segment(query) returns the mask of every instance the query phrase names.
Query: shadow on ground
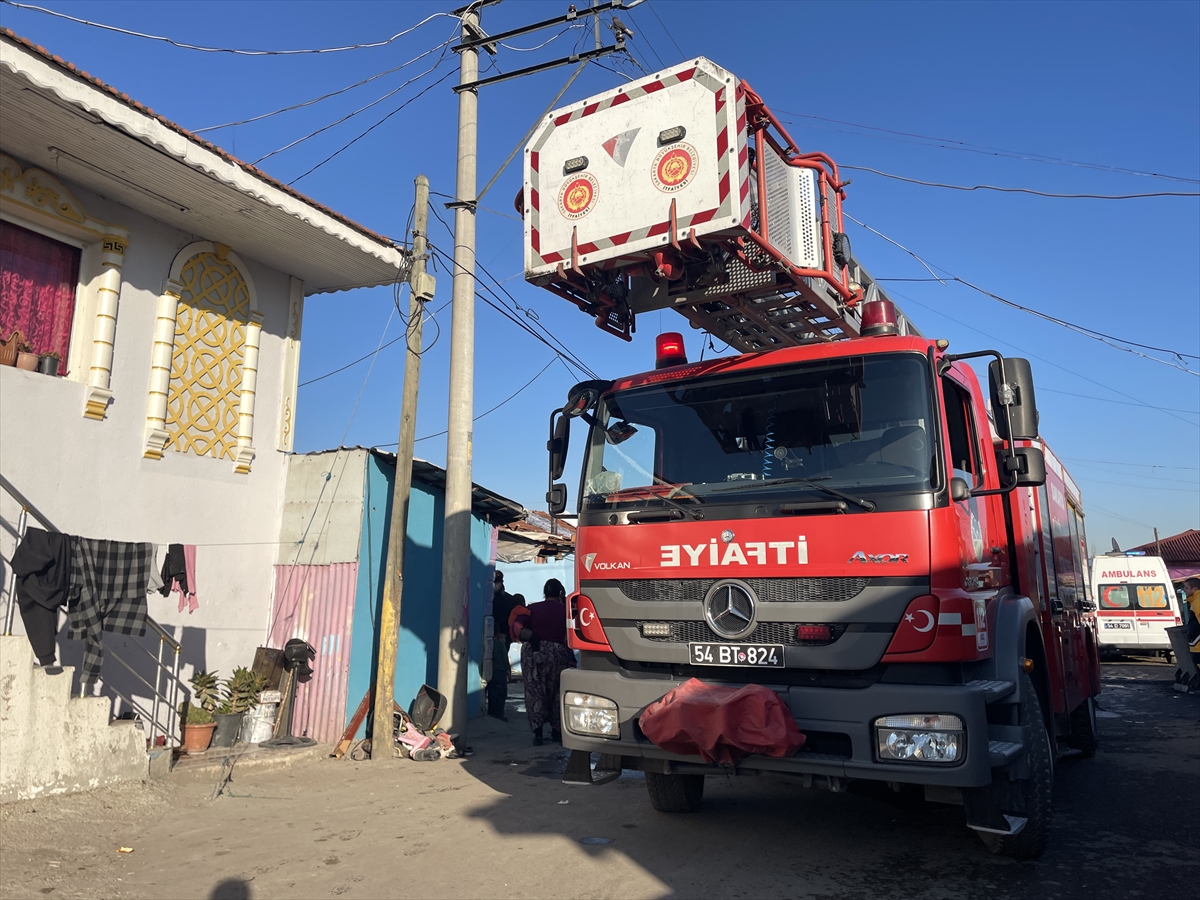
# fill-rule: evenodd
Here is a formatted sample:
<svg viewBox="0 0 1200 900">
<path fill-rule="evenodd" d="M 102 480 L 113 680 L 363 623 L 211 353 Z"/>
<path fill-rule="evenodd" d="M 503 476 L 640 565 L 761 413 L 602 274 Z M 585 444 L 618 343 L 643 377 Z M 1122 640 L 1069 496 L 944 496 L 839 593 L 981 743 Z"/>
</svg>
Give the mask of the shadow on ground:
<svg viewBox="0 0 1200 900">
<path fill-rule="evenodd" d="M 503 835 L 561 835 L 598 860 L 626 857 L 656 882 L 662 895 L 739 897 L 786 896 L 992 897 L 1087 898 L 1130 895 L 1131 890 L 1162 897 L 1189 896 L 1200 868 L 1188 815 L 1200 802 L 1196 773 L 1200 758 L 1196 724 L 1200 699 L 1172 692 L 1173 667 L 1126 661 L 1104 666 L 1100 751 L 1093 760 L 1061 759 L 1056 769 L 1055 810 L 1050 849 L 1040 861 L 1022 862 L 992 856 L 964 823 L 961 808 L 938 805 L 868 784 L 841 795 L 800 787 L 796 781 L 767 777 L 707 778 L 704 808 L 695 815 L 666 815 L 651 809 L 640 773 L 627 773 L 611 785 L 592 787 L 560 784 L 568 752 L 557 745 L 532 746 L 519 698 L 510 700 L 508 724 L 492 720 L 471 727 L 475 752 L 463 768 L 503 796 L 470 813 Z M 591 896 L 613 892 L 614 884 L 563 883 L 562 896 Z M 588 837 L 612 843 L 579 844 Z M 630 883 L 627 896 L 644 890 Z"/>
</svg>

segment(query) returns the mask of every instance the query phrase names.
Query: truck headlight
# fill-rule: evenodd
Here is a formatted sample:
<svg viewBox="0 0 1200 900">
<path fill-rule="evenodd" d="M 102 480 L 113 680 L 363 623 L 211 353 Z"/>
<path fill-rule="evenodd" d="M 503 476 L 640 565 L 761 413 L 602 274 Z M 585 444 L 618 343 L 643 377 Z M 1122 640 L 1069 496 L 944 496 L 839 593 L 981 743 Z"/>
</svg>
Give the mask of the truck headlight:
<svg viewBox="0 0 1200 900">
<path fill-rule="evenodd" d="M 959 717 L 951 715 L 917 715 L 886 716 L 877 718 L 874 723 L 878 756 L 881 761 L 895 760 L 920 763 L 955 763 L 961 760 L 965 746 L 965 735 L 962 721 Z"/>
<path fill-rule="evenodd" d="M 567 691 L 564 696 L 564 706 L 566 714 L 566 727 L 573 733 L 616 739 L 620 736 L 618 712 L 618 705 L 610 699 L 586 693 Z"/>
</svg>

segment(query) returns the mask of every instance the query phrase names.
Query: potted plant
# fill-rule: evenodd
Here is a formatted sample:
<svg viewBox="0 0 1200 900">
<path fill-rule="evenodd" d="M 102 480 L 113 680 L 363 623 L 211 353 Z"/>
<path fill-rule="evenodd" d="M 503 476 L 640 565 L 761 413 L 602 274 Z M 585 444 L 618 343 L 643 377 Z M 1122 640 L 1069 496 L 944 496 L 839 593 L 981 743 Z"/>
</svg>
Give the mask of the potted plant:
<svg viewBox="0 0 1200 900">
<path fill-rule="evenodd" d="M 181 708 L 180 715 L 182 738 L 182 750 L 186 753 L 201 753 L 208 749 L 211 741 L 216 724 L 211 713 L 203 708 L 194 705 L 185 701 Z"/>
<path fill-rule="evenodd" d="M 213 738 L 212 747 L 230 747 L 238 739 L 245 713 L 256 703 L 258 695 L 266 686 L 266 676 L 243 667 L 237 667 L 231 677 L 224 680 L 222 701 L 214 714 L 218 726 Z"/>
<path fill-rule="evenodd" d="M 53 377 L 57 377 L 60 361 L 60 355 L 54 351 L 50 351 L 39 355 L 39 360 L 37 370 L 39 373 Z"/>
<path fill-rule="evenodd" d="M 211 714 L 221 702 L 221 695 L 218 677 L 216 672 L 208 672 L 203 670 L 195 673 L 189 681 L 193 689 L 195 703 Z"/>
<path fill-rule="evenodd" d="M 39 357 L 33 350 L 32 345 L 27 341 L 22 341 L 18 343 L 18 351 L 16 363 L 17 368 L 29 371 L 37 371 Z"/>
</svg>

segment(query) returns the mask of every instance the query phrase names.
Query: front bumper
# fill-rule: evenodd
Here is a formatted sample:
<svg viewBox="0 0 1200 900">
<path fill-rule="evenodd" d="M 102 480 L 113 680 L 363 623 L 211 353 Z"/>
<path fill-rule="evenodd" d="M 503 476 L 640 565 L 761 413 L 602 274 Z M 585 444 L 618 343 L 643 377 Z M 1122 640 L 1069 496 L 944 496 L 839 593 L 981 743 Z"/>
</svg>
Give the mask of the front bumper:
<svg viewBox="0 0 1200 900">
<path fill-rule="evenodd" d="M 991 763 L 984 690 L 968 685 L 875 684 L 861 689 L 769 685 L 790 708 L 801 733 L 848 736 L 850 755 L 812 752 L 805 746 L 794 757 L 783 759 L 754 755 L 739 761 L 737 769 L 958 787 L 973 787 L 991 784 Z M 561 692 L 576 691 L 605 696 L 619 704 L 620 739 L 580 736 L 563 727 L 563 745 L 570 749 L 618 755 L 646 760 L 670 761 L 693 772 L 706 765 L 700 757 L 675 756 L 660 749 L 643 736 L 636 723 L 644 709 L 684 681 L 673 676 L 657 678 L 632 677 L 624 672 L 569 669 L 561 674 Z M 875 757 L 873 722 L 879 716 L 911 713 L 953 714 L 964 720 L 967 747 L 961 761 L 951 766 L 914 763 L 878 762 Z M 708 766 L 714 773 L 724 771 L 717 765 Z"/>
</svg>

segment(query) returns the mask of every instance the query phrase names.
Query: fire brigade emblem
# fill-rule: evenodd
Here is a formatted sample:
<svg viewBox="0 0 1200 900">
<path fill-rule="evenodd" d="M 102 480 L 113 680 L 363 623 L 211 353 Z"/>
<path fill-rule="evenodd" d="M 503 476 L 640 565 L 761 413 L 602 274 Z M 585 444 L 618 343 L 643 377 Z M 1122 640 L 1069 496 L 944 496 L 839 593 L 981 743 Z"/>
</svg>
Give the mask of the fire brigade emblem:
<svg viewBox="0 0 1200 900">
<path fill-rule="evenodd" d="M 655 187 L 666 193 L 674 193 L 687 186 L 692 180 L 698 165 L 698 154 L 693 146 L 685 142 L 679 142 L 662 149 L 655 158 L 651 174 Z"/>
<path fill-rule="evenodd" d="M 598 195 L 598 181 L 590 174 L 585 172 L 563 183 L 559 196 L 559 210 L 566 219 L 579 219 L 587 215 L 594 206 Z"/>
</svg>

